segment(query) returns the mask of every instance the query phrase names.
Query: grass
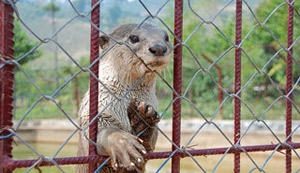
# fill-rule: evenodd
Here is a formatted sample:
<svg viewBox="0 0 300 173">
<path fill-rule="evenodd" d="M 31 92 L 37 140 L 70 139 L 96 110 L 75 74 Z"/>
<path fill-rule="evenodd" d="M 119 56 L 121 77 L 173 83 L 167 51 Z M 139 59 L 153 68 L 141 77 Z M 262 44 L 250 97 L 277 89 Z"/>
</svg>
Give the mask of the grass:
<svg viewBox="0 0 300 173">
<path fill-rule="evenodd" d="M 279 101 L 275 102 L 275 98 L 269 97 L 259 98 L 253 99 L 254 98 L 243 99 L 247 104 L 241 103 L 241 118 L 244 120 L 249 120 L 254 119 L 255 116 L 259 118 L 262 117 L 263 119 L 274 120 L 284 120 L 286 115 L 285 108 L 285 99 L 280 99 Z M 185 100 L 182 101 L 182 118 L 186 119 L 193 118 L 202 118 L 204 117 L 208 119 L 214 117 L 214 119 L 225 119 L 229 120 L 234 118 L 234 99 L 229 96 L 223 105 L 223 114 L 222 116 L 221 111 L 217 111 L 220 105 L 217 99 L 208 101 L 207 102 L 204 98 L 202 102 L 200 97 L 199 99 L 200 101 L 194 103 L 194 106 Z M 172 102 L 166 99 L 161 99 L 158 110 L 161 113 L 165 111 L 167 106 Z M 172 114 L 172 107 L 170 107 L 163 116 L 164 119 L 170 119 Z M 298 120 L 300 119 L 299 115 L 295 108 L 293 108 L 293 119 Z M 295 98 L 295 104 L 300 106 L 300 100 Z M 268 110 L 268 107 L 274 102 L 276 103 Z M 200 110 L 201 114 L 198 112 Z M 248 106 L 250 109 L 249 111 Z"/>
</svg>

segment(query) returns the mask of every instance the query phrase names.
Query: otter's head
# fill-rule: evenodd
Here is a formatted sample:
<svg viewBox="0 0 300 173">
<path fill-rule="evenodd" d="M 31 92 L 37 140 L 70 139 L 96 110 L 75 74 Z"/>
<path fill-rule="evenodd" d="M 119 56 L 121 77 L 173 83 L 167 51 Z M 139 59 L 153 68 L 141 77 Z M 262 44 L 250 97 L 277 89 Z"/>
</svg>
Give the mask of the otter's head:
<svg viewBox="0 0 300 173">
<path fill-rule="evenodd" d="M 159 72 L 166 68 L 170 58 L 170 54 L 172 47 L 167 32 L 162 29 L 155 24 L 146 22 L 137 28 L 138 24 L 127 24 L 116 27 L 109 35 L 119 41 L 125 41 L 128 46 L 123 44 L 119 45 L 120 44 L 115 45 L 112 49 L 108 51 L 106 57 L 111 59 L 106 59 L 106 61 L 114 63 L 114 67 L 115 67 L 122 73 L 129 74 L 125 70 L 130 70 L 131 77 L 138 78 L 147 72 L 155 71 Z M 115 43 L 115 41 L 104 35 L 100 37 L 100 46 L 104 51 L 111 47 L 111 45 Z"/>
</svg>

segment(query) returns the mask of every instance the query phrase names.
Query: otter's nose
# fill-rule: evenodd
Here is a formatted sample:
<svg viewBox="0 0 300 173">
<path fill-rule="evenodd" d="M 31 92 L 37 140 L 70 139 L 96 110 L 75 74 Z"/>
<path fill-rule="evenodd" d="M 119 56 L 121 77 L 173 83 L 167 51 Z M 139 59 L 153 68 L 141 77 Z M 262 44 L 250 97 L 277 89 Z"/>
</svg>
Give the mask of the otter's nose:
<svg viewBox="0 0 300 173">
<path fill-rule="evenodd" d="M 154 46 L 149 48 L 149 50 L 153 55 L 158 56 L 164 56 L 165 52 L 166 54 L 167 48 L 166 46 L 159 45 L 158 44 L 154 45 Z"/>
</svg>

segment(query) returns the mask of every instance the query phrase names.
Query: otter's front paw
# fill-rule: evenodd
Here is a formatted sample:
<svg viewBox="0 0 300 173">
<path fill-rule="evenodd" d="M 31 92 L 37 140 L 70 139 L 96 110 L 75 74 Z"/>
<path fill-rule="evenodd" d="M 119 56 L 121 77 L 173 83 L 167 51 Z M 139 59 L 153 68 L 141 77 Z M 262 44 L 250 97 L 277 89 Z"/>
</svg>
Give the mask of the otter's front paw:
<svg viewBox="0 0 300 173">
<path fill-rule="evenodd" d="M 132 127 L 138 127 L 139 129 L 143 129 L 147 127 L 148 126 L 152 127 L 160 121 L 160 117 L 159 115 L 154 109 L 151 105 L 147 105 L 144 101 L 140 102 L 135 98 L 133 98 L 128 108 L 128 116 L 130 120 L 131 126 Z"/>
<path fill-rule="evenodd" d="M 145 149 L 141 143 L 142 141 L 135 136 L 121 130 L 113 128 L 104 128 L 100 130 L 100 134 L 98 134 L 98 143 L 104 148 L 106 153 L 110 156 L 113 169 L 118 170 L 122 168 L 124 168 L 130 171 L 140 167 L 143 166 L 144 162 L 143 155 L 147 153 Z M 102 154 L 100 149 L 99 148 L 98 153 L 98 154 Z"/>
<path fill-rule="evenodd" d="M 143 146 L 145 147 L 147 152 L 151 152 L 154 150 L 153 139 L 153 134 L 155 134 L 156 127 L 155 125 L 159 122 L 160 118 L 159 115 L 154 109 L 151 105 L 148 105 L 144 102 L 140 102 L 136 100 L 138 99 L 133 98 L 133 99 L 128 107 L 128 115 L 130 122 L 131 127 L 132 129 L 132 133 L 139 136 L 144 142 L 143 141 Z"/>
</svg>

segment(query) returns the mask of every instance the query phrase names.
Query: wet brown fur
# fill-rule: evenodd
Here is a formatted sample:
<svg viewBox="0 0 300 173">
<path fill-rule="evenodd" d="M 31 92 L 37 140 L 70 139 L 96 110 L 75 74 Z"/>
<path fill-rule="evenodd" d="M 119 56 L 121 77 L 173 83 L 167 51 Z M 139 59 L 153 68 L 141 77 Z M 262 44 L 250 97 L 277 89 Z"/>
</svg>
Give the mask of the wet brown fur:
<svg viewBox="0 0 300 173">
<path fill-rule="evenodd" d="M 144 129 L 148 129 L 139 137 L 144 141 L 143 144 L 148 153 L 154 150 L 157 137 L 157 130 L 154 125 L 158 122 L 156 113 L 157 107 L 157 99 L 155 93 L 155 89 L 156 71 L 160 72 L 167 66 L 171 49 L 171 44 L 165 40 L 167 33 L 157 26 L 150 23 L 144 23 L 141 27 L 137 28 L 137 24 L 128 24 L 122 25 L 114 29 L 109 35 L 119 41 L 125 41 L 136 53 L 137 57 L 125 44 L 117 44 L 111 47 L 115 42 L 110 38 L 104 35 L 100 37 L 100 45 L 104 52 L 110 49 L 101 59 L 99 69 L 100 72 L 99 77 L 100 81 L 107 87 L 99 84 L 99 111 L 103 111 L 99 117 L 97 143 L 108 146 L 112 144 L 108 143 L 114 141 L 112 147 L 116 147 L 120 144 L 125 146 L 133 144 L 132 138 L 131 134 L 136 135 Z M 79 113 L 80 126 L 84 127 L 88 124 L 89 114 L 89 92 L 88 90 L 82 101 Z M 168 49 L 164 56 L 158 57 L 154 56 L 149 52 L 149 48 L 154 44 L 160 44 L 166 46 Z M 78 152 L 78 156 L 84 156 L 88 155 L 88 141 L 81 131 Z M 111 165 L 107 163 L 99 172 L 137 172 L 136 170 L 129 171 L 124 168 L 121 168 L 115 171 Z M 131 86 L 143 75 L 145 75 L 131 91 L 126 95 L 125 100 L 115 98 L 115 96 L 122 97 Z M 88 164 L 76 166 L 76 173 L 83 173 L 88 172 Z M 127 38 L 132 34 L 139 36 L 140 42 L 136 44 L 132 44 Z M 133 157 L 132 159 L 138 169 L 143 173 L 145 169 L 145 164 L 139 164 L 135 162 Z M 109 155 L 107 151 L 102 148 L 97 148 L 98 154 Z M 128 143 L 123 144 L 123 138 L 114 137 L 113 134 L 123 135 Z M 149 112 L 148 110 L 149 106 L 152 108 Z M 109 106 L 106 105 L 113 101 Z M 88 136 L 88 127 L 86 132 Z M 142 121 L 142 116 L 145 121 Z M 144 104 L 142 107 L 140 103 Z"/>
</svg>

